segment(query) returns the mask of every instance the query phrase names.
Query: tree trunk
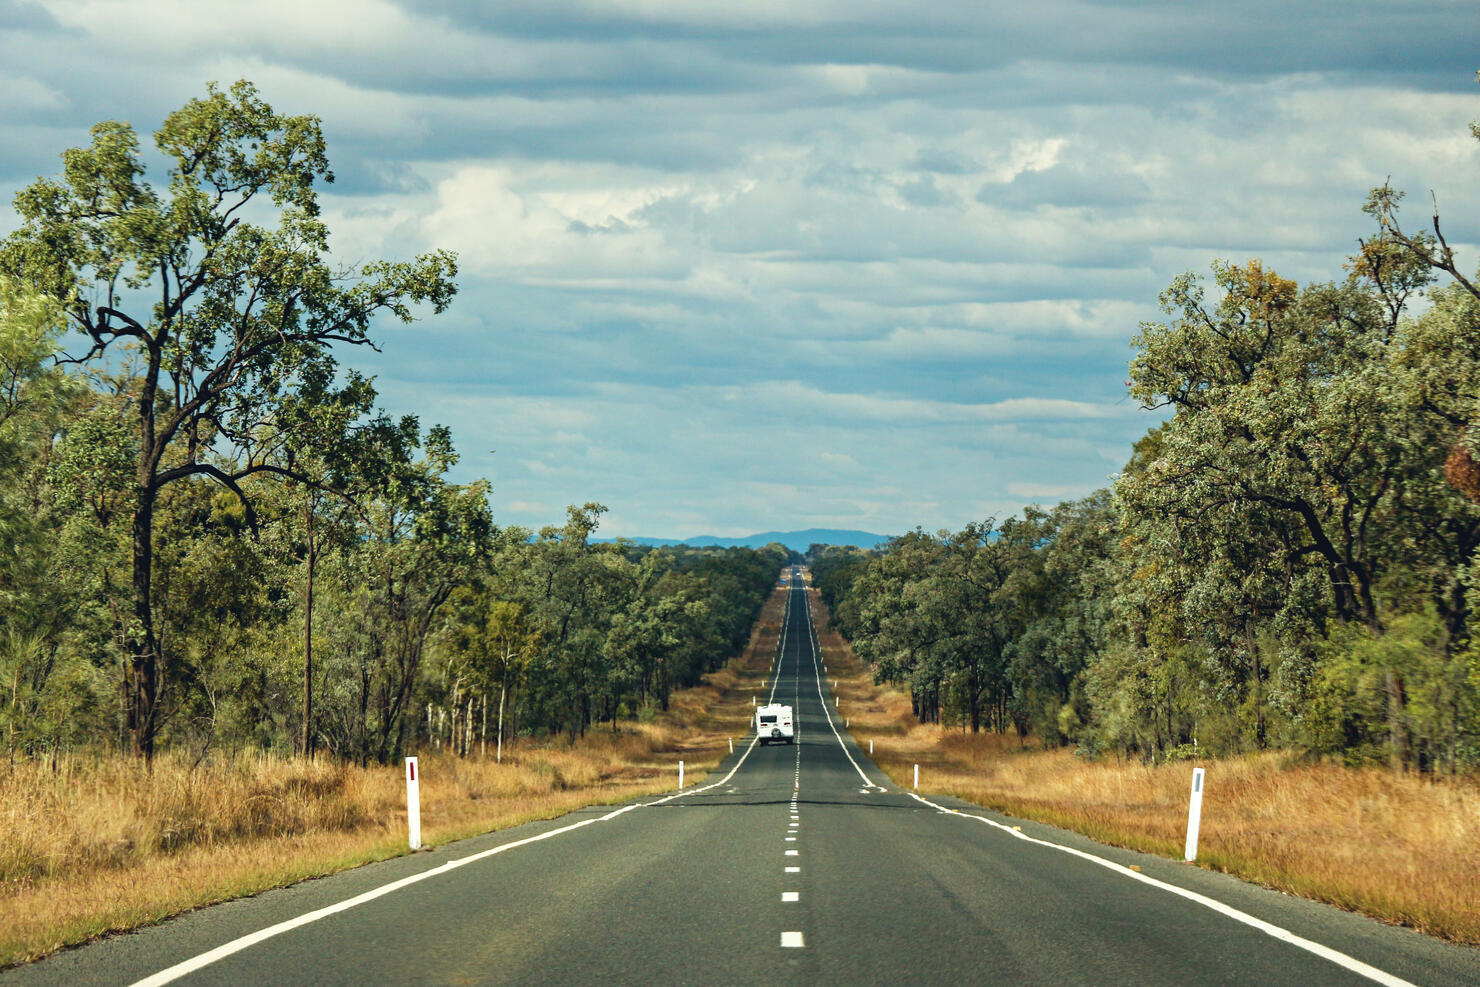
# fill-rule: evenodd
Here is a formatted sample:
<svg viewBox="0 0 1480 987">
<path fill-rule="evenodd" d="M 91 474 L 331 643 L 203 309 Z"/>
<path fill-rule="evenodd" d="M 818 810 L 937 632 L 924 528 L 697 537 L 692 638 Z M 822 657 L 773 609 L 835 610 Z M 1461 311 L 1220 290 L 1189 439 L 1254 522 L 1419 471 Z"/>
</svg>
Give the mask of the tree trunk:
<svg viewBox="0 0 1480 987">
<path fill-rule="evenodd" d="M 1385 681 L 1387 697 L 1387 713 L 1391 763 L 1395 771 L 1401 771 L 1408 765 L 1410 753 L 1407 734 L 1403 719 L 1406 702 L 1403 680 L 1395 671 L 1389 670 L 1385 674 Z"/>
<path fill-rule="evenodd" d="M 516 738 L 519 733 L 519 720 L 520 710 L 517 685 L 517 680 L 513 698 L 510 702 L 510 724 L 508 735 L 511 739 Z M 500 716 L 502 719 L 502 696 L 501 699 L 501 707 Z"/>
<path fill-rule="evenodd" d="M 496 762 L 501 763 L 503 733 L 503 719 L 506 688 L 506 683 L 501 683 L 500 696 L 497 720 L 496 745 Z"/>
<path fill-rule="evenodd" d="M 155 492 L 148 484 L 140 484 L 139 501 L 133 520 L 133 572 L 132 585 L 133 619 L 126 634 L 127 666 L 126 716 L 133 752 L 149 761 L 153 756 L 158 723 L 157 716 L 159 657 L 152 617 L 152 526 Z"/>
<path fill-rule="evenodd" d="M 305 503 L 305 529 L 307 537 L 307 546 L 305 562 L 307 567 L 304 609 L 304 671 L 301 750 L 305 758 L 311 759 L 313 755 L 314 738 L 312 725 L 313 715 L 313 699 L 312 688 L 313 666 L 312 642 L 315 570 L 316 566 L 316 549 L 312 497 L 311 493 Z"/>
<path fill-rule="evenodd" d="M 1251 685 L 1255 719 L 1255 745 L 1257 750 L 1263 750 L 1266 745 L 1267 732 L 1263 707 L 1264 695 L 1262 681 L 1262 664 L 1256 628 L 1252 620 L 1245 622 L 1244 630 L 1245 636 L 1245 644 L 1250 654 L 1252 666 L 1252 678 Z"/>
<path fill-rule="evenodd" d="M 981 710 L 978 684 L 974 675 L 967 677 L 967 700 L 969 708 L 969 724 L 971 733 L 976 734 L 980 732 L 981 726 Z"/>
<path fill-rule="evenodd" d="M 359 714 L 356 730 L 360 752 L 359 760 L 362 767 L 368 763 L 369 747 L 368 724 L 367 720 L 369 697 L 369 671 L 364 656 L 360 661 L 360 693 Z"/>
</svg>

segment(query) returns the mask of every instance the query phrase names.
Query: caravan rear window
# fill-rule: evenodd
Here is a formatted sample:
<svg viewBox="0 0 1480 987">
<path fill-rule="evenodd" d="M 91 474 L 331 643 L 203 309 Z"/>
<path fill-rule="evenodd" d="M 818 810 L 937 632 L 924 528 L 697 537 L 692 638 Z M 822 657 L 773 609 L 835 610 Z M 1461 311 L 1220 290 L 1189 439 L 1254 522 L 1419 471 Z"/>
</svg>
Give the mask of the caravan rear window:
<svg viewBox="0 0 1480 987">
<path fill-rule="evenodd" d="M 761 714 L 759 718 L 760 723 L 765 724 L 774 724 L 777 720 L 777 716 L 773 714 Z"/>
</svg>

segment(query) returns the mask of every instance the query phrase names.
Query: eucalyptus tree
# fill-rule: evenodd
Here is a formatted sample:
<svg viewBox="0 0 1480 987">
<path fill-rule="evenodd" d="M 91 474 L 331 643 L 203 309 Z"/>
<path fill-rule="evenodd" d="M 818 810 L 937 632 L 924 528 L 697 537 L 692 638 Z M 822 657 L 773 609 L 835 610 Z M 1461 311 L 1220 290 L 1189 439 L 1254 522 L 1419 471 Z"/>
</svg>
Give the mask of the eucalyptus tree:
<svg viewBox="0 0 1480 987">
<path fill-rule="evenodd" d="M 1429 585 L 1439 616 L 1443 620 L 1447 649 L 1459 650 L 1470 637 L 1467 622 L 1471 608 L 1466 591 L 1476 583 L 1471 572 L 1480 547 L 1480 441 L 1480 297 L 1453 282 L 1428 291 L 1429 308 L 1404 324 L 1388 366 L 1397 393 L 1404 399 L 1406 416 L 1413 422 L 1413 440 L 1427 452 L 1430 468 L 1411 479 L 1406 491 L 1407 503 L 1416 520 L 1415 543 L 1425 549 L 1412 563 Z"/>
<path fill-rule="evenodd" d="M 671 621 L 672 615 L 655 589 L 656 584 L 672 570 L 672 557 L 659 550 L 644 554 L 631 571 L 633 582 L 621 603 L 611 615 L 603 651 L 610 667 L 610 687 L 607 702 L 615 730 L 616 711 L 624 695 L 631 695 L 637 710 L 645 709 L 652 700 L 657 700 L 666 710 L 670 678 L 668 665 L 678 640 Z"/>
<path fill-rule="evenodd" d="M 67 359 L 96 372 L 129 360 L 133 439 L 131 608 L 126 634 L 126 717 L 134 750 L 151 756 L 159 723 L 160 651 L 155 628 L 154 510 L 168 484 L 206 477 L 237 493 L 252 511 L 242 480 L 264 472 L 299 478 L 275 453 L 295 438 L 278 413 L 306 381 L 334 381 L 333 344 L 364 345 L 373 321 L 382 314 L 408 321 L 417 302 L 441 311 L 454 295 L 455 261 L 447 252 L 433 252 L 410 262 L 371 262 L 352 272 L 331 265 L 328 228 L 320 218 L 318 186 L 333 180 L 318 119 L 276 113 L 245 80 L 222 90 L 215 85 L 168 116 L 153 140 L 166 165 L 167 188 L 160 191 L 145 181 L 145 157 L 131 125 L 109 121 L 93 127 L 91 145 L 64 151 L 61 177 L 39 180 L 15 196 L 21 226 L 0 245 L 0 270 L 23 279 L 60 302 L 82 347 Z"/>
<path fill-rule="evenodd" d="M 368 610 L 359 618 L 363 632 L 357 641 L 361 695 L 362 759 L 390 760 L 402 750 L 414 711 L 413 700 L 429 642 L 441 627 L 442 612 L 455 591 L 476 582 L 493 540 L 493 528 L 486 481 L 460 486 L 446 482 L 445 473 L 456 460 L 446 428 L 434 427 L 426 434 L 424 459 L 397 469 L 380 495 L 367 509 L 359 543 L 343 571 L 352 593 L 362 594 Z"/>
<path fill-rule="evenodd" d="M 1429 230 L 1406 231 L 1398 219 L 1403 193 L 1386 184 L 1371 191 L 1364 210 L 1378 222 L 1379 234 L 1363 242 L 1362 259 L 1375 280 L 1389 271 L 1403 272 L 1416 267 L 1435 277 L 1447 276 L 1449 283 L 1432 293 L 1433 310 L 1416 321 L 1410 343 L 1398 369 L 1407 373 L 1409 387 L 1424 412 L 1437 416 L 1458 432 L 1447 449 L 1445 468 L 1449 483 L 1472 502 L 1480 503 L 1480 383 L 1474 370 L 1480 349 L 1475 338 L 1475 304 L 1480 301 L 1480 276 L 1462 268 L 1442 227 L 1436 196 Z M 1470 135 L 1480 142 L 1480 123 L 1470 123 Z M 1454 600 L 1454 588 L 1448 587 L 1450 601 Z"/>
<path fill-rule="evenodd" d="M 282 470 L 254 478 L 253 497 L 271 500 L 269 529 L 273 546 L 296 571 L 302 618 L 301 702 L 298 749 L 311 757 L 316 743 L 314 708 L 314 640 L 316 593 L 320 565 L 326 554 L 352 548 L 370 522 L 370 504 L 407 495 L 407 476 L 426 484 L 426 471 L 446 468 L 415 463 L 421 436 L 420 423 L 413 415 L 395 419 L 374 409 L 375 390 L 369 380 L 350 370 L 339 385 L 320 374 L 306 375 L 296 393 L 286 396 L 278 408 L 277 424 L 290 437 L 271 454 L 270 464 Z M 452 457 L 450 438 L 440 439 L 434 429 L 431 441 L 446 444 L 445 457 Z"/>
<path fill-rule="evenodd" d="M 705 653 L 715 653 L 725 646 L 722 637 L 710 633 L 711 610 L 704 597 L 704 584 L 673 569 L 670 555 L 660 551 L 646 554 L 638 567 L 638 581 L 626 603 L 611 616 L 605 652 L 617 675 L 619 684 L 635 686 L 639 708 L 653 699 L 666 712 L 673 689 L 695 683 L 706 668 Z"/>
<path fill-rule="evenodd" d="M 1206 614 L 1230 606 L 1320 635 L 1325 618 L 1362 625 L 1374 636 L 1385 630 L 1384 588 L 1411 569 L 1441 570 L 1451 575 L 1473 555 L 1477 533 L 1453 492 L 1441 489 L 1444 439 L 1438 418 L 1422 413 L 1426 370 L 1403 372 L 1404 360 L 1423 362 L 1405 314 L 1410 297 L 1427 283 L 1427 271 L 1384 242 L 1366 243 L 1345 283 L 1299 288 L 1257 264 L 1214 267 L 1222 298 L 1210 306 L 1199 283 L 1188 275 L 1176 280 L 1162 299 L 1175 322 L 1143 325 L 1131 367 L 1132 392 L 1146 407 L 1173 407 L 1156 456 L 1116 485 L 1128 520 L 1170 527 L 1174 550 L 1197 575 L 1189 584 L 1192 608 Z M 1403 671 L 1395 667 L 1386 671 L 1389 741 L 1395 760 L 1407 760 Z M 1324 599 L 1313 600 L 1307 584 L 1313 566 L 1321 575 Z M 1457 634 L 1463 619 L 1451 587 L 1446 594 Z M 1252 623 L 1241 636 L 1252 645 Z"/>
<path fill-rule="evenodd" d="M 663 551 L 674 555 L 676 571 L 694 583 L 707 608 L 705 621 L 714 640 L 703 647 L 708 649 L 701 663 L 690 672 L 691 676 L 719 668 L 731 657 L 740 653 L 749 641 L 751 631 L 775 585 L 777 573 L 791 557 L 789 551 L 776 542 L 759 549 L 733 547 L 721 550 L 682 551 L 668 548 Z"/>
<path fill-rule="evenodd" d="M 52 530 L 57 514 L 48 476 L 63 422 L 81 395 L 74 382 L 54 368 L 52 359 L 61 329 L 60 305 L 9 277 L 0 277 L 0 686 L 6 695 L 0 714 L 7 748 L 11 751 L 52 744 L 72 735 L 83 718 L 75 715 L 74 688 L 69 688 L 67 640 L 80 613 L 78 583 Z"/>
<path fill-rule="evenodd" d="M 940 722 L 942 691 L 946 676 L 933 649 L 936 633 L 925 620 L 917 619 L 926 591 L 924 583 L 942 559 L 943 547 L 939 539 L 919 529 L 890 540 L 887 551 L 872 560 L 851 584 L 850 596 L 856 598 L 856 622 L 852 639 L 855 650 L 870 665 L 876 681 L 904 682 L 909 686 L 913 713 L 921 723 Z"/>
<path fill-rule="evenodd" d="M 974 733 L 986 723 L 1001 731 L 1011 724 L 1022 731 L 1027 723 L 1009 671 L 1009 650 L 1024 618 L 1013 580 L 1016 570 L 1032 561 L 1035 541 L 1016 520 L 997 528 L 991 519 L 934 536 L 918 531 L 892 541 L 888 552 L 870 564 L 853 586 L 863 595 L 858 607 L 860 630 L 856 645 L 880 678 L 909 681 L 917 715 L 924 722 L 939 718 L 943 701 L 948 710 L 953 705 Z"/>
<path fill-rule="evenodd" d="M 596 503 L 568 507 L 565 525 L 542 527 L 531 547 L 527 571 L 523 573 L 522 587 L 544 643 L 530 670 L 529 699 L 540 707 L 539 714 L 552 729 L 566 729 L 574 739 L 593 721 L 593 703 L 611 692 L 613 671 L 605 653 L 612 617 L 632 594 L 636 569 L 620 545 L 592 540 L 606 506 Z"/>
<path fill-rule="evenodd" d="M 477 633 L 477 646 L 486 663 L 482 669 L 485 681 L 498 681 L 499 695 L 496 716 L 496 760 L 501 761 L 505 733 L 504 724 L 508 696 L 511 689 L 517 692 L 530 661 L 538 651 L 541 641 L 539 632 L 533 625 L 525 607 L 520 602 L 496 601 L 489 605 Z"/>
<path fill-rule="evenodd" d="M 1333 615 L 1326 572 L 1312 552 L 1304 551 L 1306 533 L 1301 519 L 1251 498 L 1223 497 L 1169 508 L 1167 487 L 1147 481 L 1147 472 L 1175 449 L 1175 418 L 1145 439 L 1116 485 L 1116 507 L 1122 540 L 1114 561 L 1123 577 L 1109 586 L 1123 647 L 1166 663 L 1145 695 L 1163 713 L 1148 732 L 1153 753 L 1198 738 L 1203 746 L 1222 751 L 1265 746 L 1271 741 L 1271 708 L 1299 703 L 1302 693 L 1299 660 Z"/>
<path fill-rule="evenodd" d="M 808 558 L 814 583 L 830 614 L 832 626 L 851 639 L 857 630 L 856 596 L 853 589 L 858 579 L 866 569 L 874 553 L 849 547 L 827 546 L 815 546 Z"/>
<path fill-rule="evenodd" d="M 1050 514 L 1026 510 L 1018 538 L 1031 544 L 1034 556 L 1010 575 L 1016 605 L 1022 609 L 1021 626 L 1008 647 L 1010 673 L 1035 730 L 1048 740 L 1070 740 L 1089 713 L 1075 705 L 1075 690 L 1083 670 L 1097 657 L 1108 628 L 1112 580 L 1107 571 L 1117 533 L 1116 521 L 1108 490 L 1099 490 L 1082 500 L 1062 502 Z"/>
<path fill-rule="evenodd" d="M 1121 491 L 1145 509 L 1178 519 L 1185 531 L 1207 523 L 1210 511 L 1248 503 L 1292 523 L 1299 536 L 1289 553 L 1293 562 L 1312 557 L 1324 566 L 1333 607 L 1339 618 L 1382 627 L 1373 587 L 1393 555 L 1392 522 L 1400 507 L 1398 483 L 1417 466 L 1415 451 L 1400 430 L 1371 428 L 1372 419 L 1394 418 L 1399 409 L 1383 359 L 1398 321 L 1358 284 L 1316 287 L 1302 294 L 1295 284 L 1253 262 L 1245 266 L 1215 265 L 1215 279 L 1224 296 L 1214 305 L 1207 304 L 1202 285 L 1189 275 L 1180 276 L 1162 296 L 1163 307 L 1178 318 L 1170 324 L 1143 324 L 1130 369 L 1132 395 L 1148 408 L 1172 407 L 1175 412 L 1163 440 L 1162 453 L 1141 472 L 1122 478 Z"/>
</svg>

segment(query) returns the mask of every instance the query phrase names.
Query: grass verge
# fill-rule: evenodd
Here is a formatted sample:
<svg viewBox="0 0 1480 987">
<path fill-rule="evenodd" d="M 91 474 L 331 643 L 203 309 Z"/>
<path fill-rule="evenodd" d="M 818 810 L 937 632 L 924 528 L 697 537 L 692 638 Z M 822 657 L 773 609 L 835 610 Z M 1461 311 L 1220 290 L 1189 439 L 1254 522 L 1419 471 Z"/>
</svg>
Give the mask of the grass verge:
<svg viewBox="0 0 1480 987">
<path fill-rule="evenodd" d="M 1397 774 L 1381 769 L 1350 769 L 1281 752 L 1195 762 L 1207 770 L 1197 865 L 1462 943 L 1480 944 L 1480 780 Z M 1105 843 L 1180 859 L 1185 835 L 1192 764 L 1149 765 L 1110 758 L 1088 761 L 1068 750 L 1027 747 L 1008 735 L 966 733 L 916 723 L 907 693 L 873 684 L 870 673 L 826 622 L 826 608 L 813 593 L 812 605 L 822 649 L 851 733 L 866 751 L 873 740 L 875 760 L 898 786 L 909 788 L 915 763 L 920 765 L 921 790 L 948 794 L 999 811 L 1077 831 Z"/>
<path fill-rule="evenodd" d="M 0 765 L 0 967 L 21 963 L 102 935 L 152 924 L 180 912 L 407 853 L 405 787 L 400 765 L 361 768 L 321 759 L 314 762 L 251 754 L 195 765 L 166 753 L 149 769 L 128 758 L 71 756 Z M 744 654 L 694 688 L 677 692 L 655 722 L 596 726 L 580 742 L 506 746 L 504 760 L 420 752 L 423 841 L 433 845 L 676 787 L 677 760 L 685 760 L 686 783 L 696 783 L 728 753 L 728 738 L 747 735 L 751 706 L 774 652 L 785 598 L 779 591 L 768 601 Z"/>
</svg>

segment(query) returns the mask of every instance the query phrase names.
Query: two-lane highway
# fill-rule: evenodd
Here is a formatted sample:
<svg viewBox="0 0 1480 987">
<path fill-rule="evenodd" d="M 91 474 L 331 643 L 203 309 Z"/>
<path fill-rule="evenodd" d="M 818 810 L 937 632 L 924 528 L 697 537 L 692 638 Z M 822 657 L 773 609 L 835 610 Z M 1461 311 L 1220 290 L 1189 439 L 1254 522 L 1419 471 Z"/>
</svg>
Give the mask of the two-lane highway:
<svg viewBox="0 0 1480 987">
<path fill-rule="evenodd" d="M 1480 953 L 1160 859 L 1108 848 L 1060 830 L 1011 820 L 953 800 L 899 791 L 857 747 L 834 718 L 805 592 L 794 578 L 769 698 L 796 708 L 796 745 L 743 745 L 698 789 L 510 830 L 194 913 L 136 934 L 116 937 L 4 975 L 18 983 L 748 983 L 803 979 L 822 983 L 1363 983 L 1480 983 Z"/>
</svg>

